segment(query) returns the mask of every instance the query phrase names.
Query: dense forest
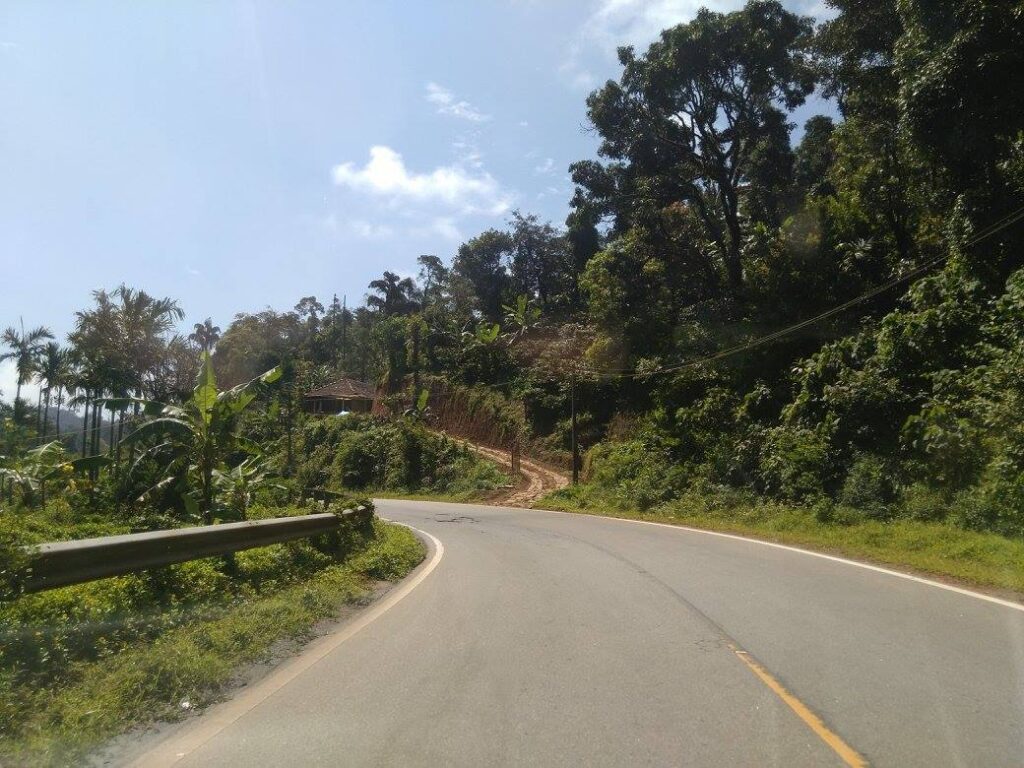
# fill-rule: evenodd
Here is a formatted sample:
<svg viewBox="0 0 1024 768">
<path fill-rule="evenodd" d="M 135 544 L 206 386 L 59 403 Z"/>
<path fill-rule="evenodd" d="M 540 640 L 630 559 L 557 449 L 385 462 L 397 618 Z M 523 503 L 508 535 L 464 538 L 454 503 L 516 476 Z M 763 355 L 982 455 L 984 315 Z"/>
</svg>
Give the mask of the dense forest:
<svg viewBox="0 0 1024 768">
<path fill-rule="evenodd" d="M 739 492 L 814 506 L 824 521 L 840 507 L 882 520 L 902 516 L 1024 536 L 1024 429 L 1020 425 L 1024 353 L 1024 7 L 982 0 L 931 4 L 922 0 L 828 0 L 832 13 L 821 23 L 761 0 L 732 13 L 702 11 L 691 21 L 663 31 L 646 52 L 621 47 L 621 75 L 590 94 L 586 103 L 591 129 L 601 138 L 597 159 L 582 159 L 570 167 L 575 191 L 564 227 L 516 211 L 506 226 L 478 233 L 449 257 L 418 257 L 418 279 L 389 272 L 372 282 L 362 305 L 349 307 L 332 286 L 313 286 L 292 310 L 240 314 L 223 331 L 207 320 L 187 336 L 174 334 L 182 309 L 173 301 L 121 286 L 79 313 L 67 348 L 56 343 L 46 328 L 11 328 L 4 334 L 5 354 L 18 363 L 19 381 L 39 380 L 40 402 L 6 405 L 2 452 L 7 456 L 8 501 L 16 483 L 57 465 L 36 456 L 33 470 L 23 452 L 50 444 L 59 427 L 51 415 L 68 407 L 85 411 L 80 430 L 61 436 L 62 451 L 80 453 L 75 471 L 102 486 L 106 471 L 88 459 L 104 455 L 120 467 L 121 449 L 154 404 L 188 403 L 207 352 L 217 381 L 227 389 L 256 381 L 259 406 L 230 417 L 244 421 L 246 440 L 260 442 L 268 469 L 285 479 L 303 473 L 297 456 L 305 417 L 297 406 L 303 392 L 343 375 L 379 385 L 393 413 L 429 420 L 430 395 L 439 385 L 477 394 L 496 416 L 516 426 L 510 439 L 550 461 L 570 463 L 570 397 L 574 393 L 585 490 L 595 498 L 643 509 L 689 494 Z M 144 482 L 118 471 L 103 494 L 117 504 L 182 509 L 189 473 L 183 468 L 160 496 L 139 494 L 162 474 L 153 466 Z M 793 113 L 815 92 L 834 108 L 809 119 L 794 143 Z M 154 462 L 161 456 L 143 435 L 124 447 L 136 468 L 145 447 Z M 242 464 L 236 443 L 220 454 L 216 471 L 229 475 Z M 211 516 L 210 478 L 187 506 Z"/>
</svg>

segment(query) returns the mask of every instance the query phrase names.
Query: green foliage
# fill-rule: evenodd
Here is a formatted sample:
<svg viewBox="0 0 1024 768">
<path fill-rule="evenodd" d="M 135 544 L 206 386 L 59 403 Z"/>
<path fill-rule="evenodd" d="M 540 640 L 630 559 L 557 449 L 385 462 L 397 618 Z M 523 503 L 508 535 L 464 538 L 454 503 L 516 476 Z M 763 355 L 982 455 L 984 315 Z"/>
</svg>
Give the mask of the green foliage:
<svg viewBox="0 0 1024 768">
<path fill-rule="evenodd" d="M 228 462 L 239 452 L 257 455 L 259 447 L 237 435 L 238 417 L 255 400 L 257 388 L 273 383 L 281 377 L 282 369 L 275 368 L 244 384 L 223 392 L 218 391 L 209 353 L 205 353 L 203 365 L 191 399 L 179 407 L 150 401 L 139 401 L 145 414 L 150 417 L 131 433 L 121 444 L 127 447 L 140 443 L 147 447 L 139 459 L 153 458 L 162 465 L 162 477 L 158 483 L 146 491 L 148 495 L 172 486 L 190 514 L 200 513 L 206 524 L 213 523 L 217 490 L 230 482 L 246 496 L 248 486 L 265 476 L 252 463 L 242 470 L 243 461 L 228 467 Z M 234 512 L 244 512 L 244 506 L 239 510 L 237 497 L 230 508 Z"/>
<path fill-rule="evenodd" d="M 392 421 L 351 414 L 345 417 L 327 418 L 310 421 L 303 430 L 298 451 L 303 457 L 297 476 L 300 487 L 309 490 L 324 488 L 361 490 L 366 489 L 438 493 L 462 493 L 477 490 L 491 490 L 507 481 L 463 445 L 439 433 L 431 431 L 419 420 L 405 419 Z"/>
<path fill-rule="evenodd" d="M 869 517 L 884 519 L 890 515 L 889 507 L 895 500 L 899 491 L 894 480 L 894 469 L 878 457 L 869 454 L 856 457 L 845 479 L 838 499 L 845 505 L 860 510 Z"/>
<path fill-rule="evenodd" d="M 306 542 L 275 545 L 237 554 L 237 573 L 229 579 L 212 559 L 187 563 L 156 572 L 115 578 L 23 597 L 0 606 L 0 759 L 4 764 L 75 765 L 95 744 L 133 725 L 180 717 L 182 700 L 198 707 L 213 701 L 228 687 L 240 664 L 265 659 L 275 640 L 306 636 L 316 622 L 335 616 L 341 604 L 365 597 L 373 580 L 402 578 L 423 558 L 422 546 L 407 529 L 378 522 L 341 555 L 322 552 Z"/>
<path fill-rule="evenodd" d="M 594 485 L 605 490 L 618 505 L 633 506 L 642 510 L 676 497 L 682 492 L 688 478 L 686 468 L 673 462 L 671 456 L 671 445 L 655 433 L 649 432 L 638 438 L 626 441 L 600 443 L 587 453 L 583 473 Z"/>
<path fill-rule="evenodd" d="M 812 499 L 823 493 L 832 485 L 834 468 L 833 456 L 827 434 L 819 430 L 779 426 L 768 430 L 761 449 L 760 464 L 760 479 L 766 492 L 790 500 L 803 500 Z"/>
<path fill-rule="evenodd" d="M 543 508 L 640 519 L 738 533 L 758 538 L 844 554 L 849 556 L 911 569 L 989 587 L 1024 592 L 1024 541 L 991 533 L 968 531 L 947 525 L 915 520 L 897 519 L 885 522 L 873 519 L 826 499 L 821 499 L 810 507 L 760 500 L 745 494 L 713 487 L 697 488 L 674 500 L 642 513 L 634 507 L 609 508 L 602 490 L 591 485 L 583 485 L 554 492 L 540 501 Z"/>
</svg>

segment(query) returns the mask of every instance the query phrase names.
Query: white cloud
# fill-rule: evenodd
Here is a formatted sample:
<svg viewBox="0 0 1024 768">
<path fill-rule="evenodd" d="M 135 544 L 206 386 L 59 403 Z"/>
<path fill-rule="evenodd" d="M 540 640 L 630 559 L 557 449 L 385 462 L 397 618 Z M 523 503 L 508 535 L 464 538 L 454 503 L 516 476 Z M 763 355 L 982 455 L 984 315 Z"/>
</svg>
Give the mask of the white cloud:
<svg viewBox="0 0 1024 768">
<path fill-rule="evenodd" d="M 458 100 L 451 91 L 436 83 L 430 81 L 426 86 L 426 97 L 427 101 L 437 106 L 437 112 L 474 122 L 482 122 L 490 120 L 491 116 L 481 112 L 466 100 Z"/>
<path fill-rule="evenodd" d="M 547 157 L 544 161 L 535 167 L 534 171 L 538 174 L 545 175 L 551 173 L 555 167 L 555 162 L 552 157 Z"/>
<path fill-rule="evenodd" d="M 568 49 L 568 56 L 560 67 L 561 74 L 574 88 L 591 90 L 599 81 L 590 69 L 599 65 L 603 73 L 618 74 L 618 69 L 613 65 L 616 48 L 623 45 L 633 45 L 641 52 L 656 39 L 662 30 L 692 20 L 701 8 L 723 13 L 738 10 L 745 4 L 742 0 L 600 0 L 592 14 L 587 17 Z M 788 10 L 821 18 L 834 14 L 821 0 L 783 0 Z M 595 62 L 590 56 L 596 52 L 600 58 Z"/>
<path fill-rule="evenodd" d="M 431 223 L 430 229 L 435 233 L 450 240 L 462 240 L 462 235 L 455 225 L 451 218 L 443 217 L 439 217 Z"/>
<path fill-rule="evenodd" d="M 450 241 L 459 242 L 465 239 L 463 234 L 452 217 L 444 216 L 438 216 L 410 228 L 407 233 L 410 237 L 420 240 L 431 237 L 438 236 Z"/>
<path fill-rule="evenodd" d="M 452 146 L 456 153 L 460 164 L 471 167 L 475 169 L 479 169 L 483 167 L 483 155 L 478 145 L 472 140 L 465 138 L 460 138 L 452 142 Z"/>
<path fill-rule="evenodd" d="M 522 120 L 518 122 L 518 126 L 524 128 L 530 127 L 529 126 L 529 122 L 526 120 Z"/>
<path fill-rule="evenodd" d="M 373 240 L 386 239 L 392 236 L 394 232 L 392 228 L 386 225 L 380 224 L 376 224 L 360 219 L 349 221 L 349 228 L 358 238 Z"/>
<path fill-rule="evenodd" d="M 511 198 L 491 175 L 481 169 L 468 170 L 460 163 L 438 167 L 427 173 L 415 173 L 407 169 L 400 154 L 387 146 L 377 145 L 370 148 L 370 158 L 365 166 L 358 168 L 351 162 L 342 163 L 332 169 L 333 182 L 337 185 L 389 199 L 393 202 L 412 201 L 433 204 L 441 204 L 462 214 L 481 213 L 500 214 L 509 209 Z"/>
</svg>

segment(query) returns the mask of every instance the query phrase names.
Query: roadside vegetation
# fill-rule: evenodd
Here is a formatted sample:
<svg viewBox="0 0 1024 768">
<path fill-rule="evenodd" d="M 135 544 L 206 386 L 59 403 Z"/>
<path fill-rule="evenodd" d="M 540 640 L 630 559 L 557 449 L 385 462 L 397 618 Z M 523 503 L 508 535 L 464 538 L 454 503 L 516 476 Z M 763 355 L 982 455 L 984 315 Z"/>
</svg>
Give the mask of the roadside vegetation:
<svg viewBox="0 0 1024 768">
<path fill-rule="evenodd" d="M 536 504 L 540 508 L 696 527 L 708 530 L 732 533 L 858 559 L 978 587 L 1024 595 L 1024 541 L 1017 538 L 965 530 L 946 523 L 930 522 L 910 517 L 882 520 L 864 515 L 860 510 L 823 499 L 811 506 L 761 499 L 750 494 L 724 488 L 693 490 L 671 501 L 661 502 L 641 510 L 618 495 L 605 493 L 588 484 L 554 491 Z"/>
<path fill-rule="evenodd" d="M 312 419 L 303 427 L 297 443 L 298 452 L 302 457 L 297 469 L 296 480 L 301 486 L 334 489 L 340 492 L 357 492 L 367 496 L 393 495 L 464 501 L 476 500 L 508 484 L 509 477 L 493 463 L 479 457 L 464 444 L 425 426 L 420 419 L 411 415 L 404 418 L 389 419 L 351 414 L 340 418 Z"/>
<path fill-rule="evenodd" d="M 226 573 L 222 559 L 212 558 L 31 595 L 0 605 L 0 762 L 4 765 L 78 765 L 87 752 L 134 726 L 181 717 L 220 698 L 229 689 L 244 664 L 268 659 L 277 642 L 308 639 L 317 622 L 336 616 L 343 605 L 359 602 L 371 593 L 377 581 L 400 579 L 423 558 L 422 546 L 408 529 L 375 521 L 368 528 L 347 527 L 336 534 L 241 552 L 235 556 L 233 571 Z M 308 514 L 308 508 L 258 507 L 254 515 Z M 67 514 L 58 506 L 36 513 L 40 519 Z"/>
<path fill-rule="evenodd" d="M 6 597 L 16 596 L 24 542 L 213 523 L 307 508 L 309 497 L 343 503 L 343 493 L 419 493 L 471 499 L 503 483 L 502 474 L 435 429 L 581 470 L 584 486 L 555 494 L 551 504 L 642 515 L 774 537 L 1019 591 L 1024 521 L 1024 115 L 1024 29 L 1018 4 L 972 1 L 827 0 L 828 20 L 805 18 L 770 0 L 752 0 L 734 12 L 699 11 L 691 21 L 666 29 L 648 49 L 620 48 L 618 76 L 588 95 L 585 110 L 600 149 L 568 168 L 575 188 L 564 227 L 516 210 L 505 224 L 474 235 L 448 256 L 420 255 L 415 279 L 389 271 L 370 283 L 363 303 L 305 295 L 289 310 L 238 314 L 223 330 L 208 320 L 181 334 L 182 306 L 127 286 L 95 292 L 61 341 L 47 326 L 14 324 L 3 332 L 0 353 L 17 367 L 16 387 L 0 403 L 0 565 Z M 175 601 L 245 592 L 280 569 L 307 580 L 330 568 L 311 545 L 291 549 L 271 568 L 265 552 L 191 566 L 206 575 L 183 583 Z M 303 393 L 343 376 L 371 383 L 379 391 L 374 416 L 314 417 L 303 412 Z M 143 576 L 82 587 L 127 626 L 143 623 L 165 595 Z M 21 676 L 65 658 L 56 646 L 45 658 L 3 668 L 5 718 L 40 723 L 46 714 L 25 715 Z M 45 619 L 49 595 L 3 603 L 9 626 Z M 815 93 L 833 105 L 795 129 L 796 113 Z M 108 648 L 98 639 L 79 646 L 105 665 Z M 35 403 L 21 398 L 30 381 L 39 385 Z M 116 584 L 138 584 L 120 598 Z"/>
</svg>

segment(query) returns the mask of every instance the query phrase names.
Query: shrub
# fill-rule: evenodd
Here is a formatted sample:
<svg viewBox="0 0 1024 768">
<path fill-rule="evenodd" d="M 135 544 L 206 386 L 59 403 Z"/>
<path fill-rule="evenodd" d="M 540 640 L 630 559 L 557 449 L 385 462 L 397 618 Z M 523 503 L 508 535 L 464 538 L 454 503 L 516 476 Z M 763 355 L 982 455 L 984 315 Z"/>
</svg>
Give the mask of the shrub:
<svg viewBox="0 0 1024 768">
<path fill-rule="evenodd" d="M 946 518 L 950 510 L 950 500 L 945 494 L 938 490 L 922 483 L 914 483 L 903 490 L 900 498 L 899 509 L 900 516 L 919 521 L 940 521 Z"/>
<path fill-rule="evenodd" d="M 1024 474 L 1017 471 L 1013 462 L 1003 459 L 992 463 L 979 486 L 958 494 L 954 500 L 952 518 L 958 524 L 969 529 L 994 531 L 1009 536 L 1024 537 Z"/>
<path fill-rule="evenodd" d="M 678 497 L 686 486 L 689 478 L 684 467 L 673 462 L 667 445 L 663 439 L 649 431 L 641 438 L 625 441 L 599 444 L 587 453 L 585 469 L 589 482 L 609 492 L 624 506 L 635 506 L 643 511 L 658 504 Z"/>
<path fill-rule="evenodd" d="M 360 416 L 311 420 L 305 428 L 299 450 L 302 457 L 297 474 L 298 483 L 306 492 L 320 488 L 374 489 L 408 491 L 424 490 L 437 493 L 454 493 L 495 488 L 507 482 L 503 474 L 449 437 L 432 431 L 414 420 L 389 420 Z"/>
<path fill-rule="evenodd" d="M 829 442 L 819 431 L 796 427 L 783 426 L 766 430 L 764 442 L 761 447 L 759 476 L 764 490 L 769 494 L 793 500 L 802 500 L 819 496 L 827 490 L 835 473 Z"/>
<path fill-rule="evenodd" d="M 897 490 L 893 475 L 893 468 L 877 456 L 865 453 L 855 459 L 845 479 L 839 496 L 841 503 L 862 511 L 869 517 L 883 519 L 890 517 L 892 513 L 890 506 L 896 498 Z"/>
</svg>

